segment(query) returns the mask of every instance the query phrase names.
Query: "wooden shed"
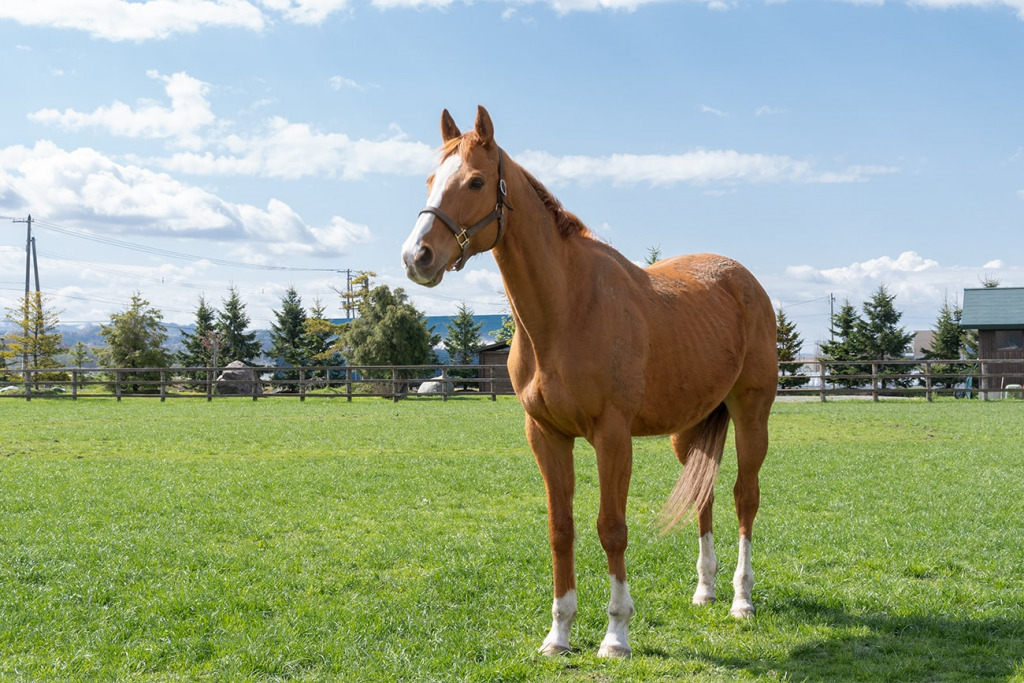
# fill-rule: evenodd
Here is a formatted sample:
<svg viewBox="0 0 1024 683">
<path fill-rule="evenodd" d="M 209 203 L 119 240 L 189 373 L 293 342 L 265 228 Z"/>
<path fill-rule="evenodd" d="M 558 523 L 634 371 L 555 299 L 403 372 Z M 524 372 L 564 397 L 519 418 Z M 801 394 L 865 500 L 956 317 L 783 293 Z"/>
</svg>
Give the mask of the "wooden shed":
<svg viewBox="0 0 1024 683">
<path fill-rule="evenodd" d="M 989 378 L 981 389 L 1000 390 L 1007 386 L 1024 384 L 1024 287 L 973 288 L 964 290 L 963 311 L 961 326 L 968 329 L 977 329 L 979 338 L 978 359 L 986 363 Z"/>
<path fill-rule="evenodd" d="M 478 348 L 476 352 L 478 359 L 478 363 L 481 368 L 479 374 L 481 380 L 480 389 L 481 393 L 508 394 L 514 394 L 508 371 L 507 364 L 510 348 L 508 344 L 503 342 L 498 342 Z"/>
</svg>

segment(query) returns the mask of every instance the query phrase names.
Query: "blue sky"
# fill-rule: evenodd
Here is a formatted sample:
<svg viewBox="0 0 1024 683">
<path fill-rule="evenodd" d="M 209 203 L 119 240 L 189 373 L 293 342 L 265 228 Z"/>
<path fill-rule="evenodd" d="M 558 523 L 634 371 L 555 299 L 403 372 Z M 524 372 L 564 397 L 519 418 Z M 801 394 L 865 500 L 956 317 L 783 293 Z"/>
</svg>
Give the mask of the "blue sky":
<svg viewBox="0 0 1024 683">
<path fill-rule="evenodd" d="M 434 290 L 406 281 L 398 253 L 426 197 L 424 179 L 436 166 L 440 112 L 447 107 L 465 129 L 471 126 L 477 103 L 489 108 L 499 145 L 536 175 L 601 237 L 637 262 L 655 245 L 665 255 L 708 250 L 739 259 L 759 277 L 774 301 L 796 322 L 808 350 L 827 337 L 830 295 L 859 305 L 884 282 L 912 330 L 932 327 L 942 302 L 992 276 L 1008 287 L 1024 284 L 1024 0 L 731 1 L 555 0 L 528 2 L 481 0 L 157 0 L 37 1 L 0 4 L 0 51 L 5 99 L 0 118 L 0 305 L 12 307 L 23 292 L 25 225 L 12 220 L 34 217 L 42 287 L 66 322 L 106 322 L 138 290 L 173 323 L 189 323 L 201 293 L 216 306 L 237 286 L 256 327 L 268 327 L 287 287 L 294 286 L 308 306 L 319 296 L 331 315 L 342 315 L 337 293 L 347 269 L 376 271 L 380 282 L 402 287 L 428 315 L 448 315 L 463 300 L 479 314 L 502 312 L 500 276 L 490 255 L 480 255 Z"/>
</svg>

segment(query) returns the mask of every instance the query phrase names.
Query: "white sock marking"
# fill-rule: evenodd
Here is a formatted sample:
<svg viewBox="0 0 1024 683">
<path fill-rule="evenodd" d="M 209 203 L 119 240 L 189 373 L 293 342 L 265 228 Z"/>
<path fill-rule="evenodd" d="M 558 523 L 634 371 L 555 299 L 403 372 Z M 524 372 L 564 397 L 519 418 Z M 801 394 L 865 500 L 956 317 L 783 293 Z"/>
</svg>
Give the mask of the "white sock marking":
<svg viewBox="0 0 1024 683">
<path fill-rule="evenodd" d="M 733 584 L 735 592 L 734 600 L 731 609 L 732 616 L 739 618 L 752 616 L 754 612 L 751 595 L 754 582 L 751 558 L 751 539 L 741 536 L 739 542 L 739 548 L 736 571 L 734 575 Z"/>
<path fill-rule="evenodd" d="M 571 626 L 577 612 L 577 596 L 575 590 L 570 590 L 564 596 L 554 598 L 552 608 L 552 615 L 553 619 L 552 626 L 540 649 L 542 653 L 550 655 L 560 654 L 570 650 L 569 639 Z"/>
<path fill-rule="evenodd" d="M 610 580 L 611 593 L 608 610 L 609 618 L 608 629 L 599 649 L 598 656 L 607 657 L 614 657 L 629 656 L 631 652 L 628 642 L 628 631 L 630 620 L 635 611 L 627 583 L 611 575 Z"/>
<path fill-rule="evenodd" d="M 705 605 L 715 601 L 715 586 L 718 564 L 714 549 L 713 532 L 707 532 L 699 538 L 699 555 L 696 566 L 698 577 L 698 585 L 693 597 L 693 605 Z"/>
</svg>

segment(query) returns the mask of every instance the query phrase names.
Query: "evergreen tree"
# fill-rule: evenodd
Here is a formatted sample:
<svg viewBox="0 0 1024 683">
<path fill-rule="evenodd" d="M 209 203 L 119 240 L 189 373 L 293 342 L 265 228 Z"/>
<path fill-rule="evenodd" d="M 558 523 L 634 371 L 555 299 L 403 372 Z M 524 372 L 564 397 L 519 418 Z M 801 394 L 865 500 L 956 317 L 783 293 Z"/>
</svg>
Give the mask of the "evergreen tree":
<svg viewBox="0 0 1024 683">
<path fill-rule="evenodd" d="M 932 341 L 928 348 L 920 350 L 925 359 L 952 360 L 966 357 L 967 331 L 961 327 L 962 309 L 959 305 L 952 304 L 946 296 L 940 309 Z M 968 367 L 964 364 L 952 363 L 950 364 L 931 364 L 931 373 L 940 375 L 961 373 Z M 956 377 L 933 379 L 933 385 L 941 387 L 952 387 L 963 378 Z"/>
<path fill-rule="evenodd" d="M 803 342 L 797 333 L 796 324 L 787 318 L 783 309 L 779 307 L 776 312 L 777 326 L 777 349 L 780 374 L 779 385 L 783 388 L 797 388 L 805 385 L 811 380 L 807 376 L 798 374 L 803 363 L 787 361 L 795 361 L 802 347 Z"/>
<path fill-rule="evenodd" d="M 236 360 L 251 363 L 263 353 L 262 346 L 258 340 L 255 332 L 246 333 L 250 320 L 245 311 L 245 306 L 236 287 L 232 286 L 229 290 L 229 297 L 223 301 L 223 306 L 217 317 L 217 329 L 221 337 L 221 357 L 220 364 L 225 365 Z"/>
<path fill-rule="evenodd" d="M 861 332 L 863 328 L 863 322 L 856 308 L 846 299 L 838 312 L 832 316 L 830 331 L 832 339 L 820 345 L 820 351 L 824 359 L 835 361 L 849 361 L 863 358 L 865 353 Z M 829 365 L 830 382 L 849 388 L 861 386 L 865 383 L 865 379 L 853 377 L 857 375 L 870 375 L 870 366 L 843 364 L 843 365 Z"/>
<path fill-rule="evenodd" d="M 315 365 L 335 366 L 344 364 L 344 360 L 335 346 L 336 341 L 341 333 L 341 326 L 331 323 L 326 317 L 326 311 L 320 299 L 315 299 L 308 318 L 304 321 L 302 342 L 304 351 L 309 363 Z"/>
<path fill-rule="evenodd" d="M 358 312 L 363 301 L 368 297 L 372 287 L 372 278 L 378 275 L 372 271 L 364 271 L 360 270 L 348 283 L 348 288 L 344 290 L 334 288 L 337 293 L 341 296 L 342 302 L 342 307 L 346 312 L 346 317 L 353 317 L 353 312 Z"/>
<path fill-rule="evenodd" d="M 48 306 L 50 300 L 40 292 L 34 291 L 21 298 L 18 307 L 7 309 L 6 319 L 15 326 L 14 330 L 4 335 L 5 347 L 2 353 L 8 368 L 13 368 L 16 364 L 23 369 L 44 369 L 61 367 L 55 357 L 64 350 L 62 334 L 57 331 L 59 327 L 59 313 Z M 33 379 L 37 381 L 58 381 L 67 379 L 66 373 L 33 373 Z"/>
<path fill-rule="evenodd" d="M 648 252 L 645 258 L 645 264 L 648 266 L 652 265 L 662 259 L 660 245 L 657 246 L 653 246 L 648 248 Z"/>
<path fill-rule="evenodd" d="M 213 337 L 216 333 L 216 310 L 210 307 L 206 301 L 205 296 L 201 295 L 195 313 L 195 329 L 191 334 L 182 330 L 182 341 L 183 349 L 177 353 L 178 363 L 184 367 L 211 367 L 216 365 L 220 358 L 214 359 L 215 350 L 219 354 L 219 349 L 214 349 Z"/>
<path fill-rule="evenodd" d="M 91 352 L 87 345 L 80 341 L 79 341 L 69 349 L 72 359 L 72 360 L 77 368 L 83 368 L 86 362 L 88 362 Z"/>
<path fill-rule="evenodd" d="M 482 323 L 475 322 L 473 311 L 466 306 L 465 302 L 460 302 L 456 316 L 446 325 L 447 335 L 443 343 L 445 348 L 448 352 L 451 364 L 458 365 L 468 365 L 475 364 L 476 359 L 475 350 L 481 346 L 482 339 L 480 333 Z M 451 377 L 468 379 L 477 377 L 477 371 L 465 369 L 455 369 L 450 372 Z M 463 384 L 463 389 L 468 388 L 467 384 Z"/>
<path fill-rule="evenodd" d="M 270 354 L 277 366 L 292 368 L 308 365 L 304 345 L 305 323 L 307 319 L 307 314 L 302 306 L 301 299 L 294 287 L 289 287 L 282 299 L 282 307 L 280 311 L 274 311 L 275 319 L 271 326 L 271 343 Z M 275 373 L 275 379 L 298 380 L 298 372 L 293 370 L 280 370 Z"/>
<path fill-rule="evenodd" d="M 100 355 L 104 367 L 115 368 L 164 368 L 169 366 L 172 354 L 162 347 L 167 338 L 166 329 L 162 322 L 164 315 L 135 291 L 126 310 L 110 315 L 110 324 L 101 326 L 100 334 L 105 338 L 107 345 Z M 158 387 L 139 383 L 159 380 L 160 372 L 132 373 L 133 381 L 122 384 L 121 390 L 138 393 L 158 391 Z"/>
<path fill-rule="evenodd" d="M 385 284 L 371 290 L 360 306 L 359 317 L 345 325 L 340 342 L 342 353 L 350 365 L 373 366 L 435 364 L 438 359 L 433 347 L 440 341 L 440 337 L 427 328 L 425 316 L 410 303 L 403 289 L 397 288 L 393 291 Z"/>
<path fill-rule="evenodd" d="M 885 285 L 881 284 L 868 301 L 863 304 L 864 316 L 861 323 L 861 336 L 864 347 L 864 357 L 876 360 L 889 360 L 902 359 L 913 343 L 914 333 L 898 325 L 902 315 L 894 306 L 895 294 L 890 294 Z M 910 372 L 912 368 L 907 365 L 888 365 L 884 364 L 878 367 L 882 390 L 889 383 L 903 387 L 910 386 L 912 379 L 904 377 L 891 377 Z"/>
</svg>

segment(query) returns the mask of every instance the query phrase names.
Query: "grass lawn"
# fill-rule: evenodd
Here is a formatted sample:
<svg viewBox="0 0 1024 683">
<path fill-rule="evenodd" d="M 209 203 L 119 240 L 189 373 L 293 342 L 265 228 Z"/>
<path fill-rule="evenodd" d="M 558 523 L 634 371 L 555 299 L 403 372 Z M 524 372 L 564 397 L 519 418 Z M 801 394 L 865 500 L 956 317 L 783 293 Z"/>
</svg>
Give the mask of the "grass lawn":
<svg viewBox="0 0 1024 683">
<path fill-rule="evenodd" d="M 731 498 L 736 459 L 727 451 L 719 484 L 716 541 L 721 566 L 718 603 L 705 609 L 689 605 L 695 585 L 696 527 L 661 536 L 655 518 L 680 471 L 666 438 L 636 440 L 627 559 L 637 612 L 631 631 L 632 660 L 604 662 L 595 656 L 606 623 L 607 574 L 595 527 L 598 494 L 593 453 L 582 441 L 576 449 L 580 612 L 572 637 L 577 653 L 550 661 L 535 654 L 550 622 L 550 568 L 543 486 L 522 434 L 522 411 L 515 399 L 428 401 L 233 400 L 0 400 L 0 680 L 307 680 L 504 681 L 829 680 L 1024 680 L 1024 494 L 1024 402 L 935 401 L 780 403 L 775 408 L 754 542 L 756 618 L 740 623 L 728 616 L 737 531 Z"/>
</svg>

